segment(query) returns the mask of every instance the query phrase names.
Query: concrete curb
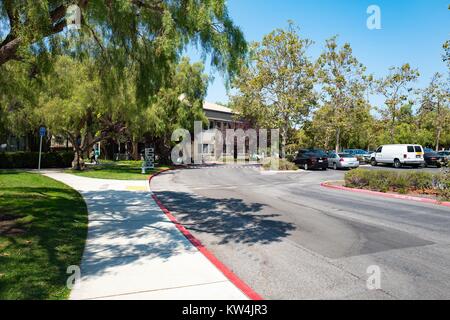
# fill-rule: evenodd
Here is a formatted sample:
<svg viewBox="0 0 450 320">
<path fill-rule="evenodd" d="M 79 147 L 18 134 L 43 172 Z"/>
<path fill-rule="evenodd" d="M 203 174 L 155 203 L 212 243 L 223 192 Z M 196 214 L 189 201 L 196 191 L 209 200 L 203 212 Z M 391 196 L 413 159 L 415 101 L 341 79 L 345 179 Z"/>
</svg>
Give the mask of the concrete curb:
<svg viewBox="0 0 450 320">
<path fill-rule="evenodd" d="M 258 294 L 242 280 L 227 267 L 196 238 L 180 223 L 162 203 L 154 193 L 152 193 L 152 197 L 164 213 L 169 219 L 186 238 L 223 274 L 227 278 L 240 290 L 251 300 L 263 300 L 263 298 Z M 153 178 L 165 172 L 170 171 L 174 169 L 167 169 L 159 172 L 149 177 L 148 181 L 150 192 L 151 190 L 151 182 Z"/>
<path fill-rule="evenodd" d="M 367 194 L 389 198 L 399 199 L 432 204 L 443 206 L 450 207 L 450 202 L 441 202 L 437 200 L 433 199 L 417 197 L 413 196 L 386 193 L 368 190 L 363 189 L 349 188 L 348 187 L 332 185 L 330 181 L 321 183 L 322 187 L 339 190 L 342 190 L 351 192 Z"/>
</svg>

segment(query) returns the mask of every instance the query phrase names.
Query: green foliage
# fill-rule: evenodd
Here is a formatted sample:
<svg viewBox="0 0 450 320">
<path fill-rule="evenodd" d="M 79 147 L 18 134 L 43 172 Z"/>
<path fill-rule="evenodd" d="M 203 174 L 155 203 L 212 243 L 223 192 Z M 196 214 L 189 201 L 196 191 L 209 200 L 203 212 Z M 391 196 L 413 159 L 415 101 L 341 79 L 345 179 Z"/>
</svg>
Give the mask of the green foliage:
<svg viewBox="0 0 450 320">
<path fill-rule="evenodd" d="M 443 79 L 443 74 L 435 73 L 428 87 L 421 91 L 420 107 L 418 113 L 419 127 L 430 134 L 429 141 L 430 142 L 425 145 L 434 146 L 438 151 L 441 145 L 450 145 L 450 82 Z"/>
<path fill-rule="evenodd" d="M 240 77 L 232 84 L 239 92 L 231 98 L 231 106 L 242 117 L 249 120 L 253 125 L 268 128 L 280 128 L 281 132 L 282 154 L 285 154 L 285 147 L 288 141 L 288 131 L 292 128 L 301 124 L 309 115 L 316 102 L 317 98 L 314 87 L 316 80 L 313 64 L 308 57 L 307 52 L 313 41 L 300 37 L 298 30 L 291 22 L 286 30 L 278 29 L 265 36 L 261 42 L 254 43 L 251 48 L 250 60 L 247 65 L 241 69 Z"/>
<path fill-rule="evenodd" d="M 39 153 L 37 152 L 8 152 L 4 153 L 0 153 L 0 169 L 15 169 L 22 168 L 33 169 L 37 169 L 38 165 Z M 42 153 L 41 162 L 41 168 L 66 168 L 71 166 L 71 163 L 74 157 L 74 152 L 53 152 L 51 153 Z"/>
<path fill-rule="evenodd" d="M 15 59 L 33 64 L 39 71 L 46 65 L 51 67 L 51 57 L 62 54 L 69 54 L 80 58 L 88 56 L 96 60 L 106 77 L 111 71 L 122 73 L 126 68 L 135 67 L 137 71 L 135 82 L 138 96 L 141 103 L 148 102 L 151 95 L 155 94 L 164 83 L 172 64 L 177 63 L 184 48 L 190 43 L 198 46 L 205 55 L 210 55 L 212 66 L 232 78 L 239 68 L 247 48 L 242 32 L 234 24 L 229 16 L 225 0 L 183 0 L 179 1 L 159 0 L 144 1 L 126 0 L 105 1 L 101 0 L 80 0 L 76 1 L 54 0 L 37 0 L 33 1 L 5 0 L 0 3 L 0 21 L 9 27 L 9 32 L 0 34 L 0 65 Z M 66 26 L 65 17 L 67 6 L 71 3 L 77 3 L 82 13 L 82 26 L 78 32 L 63 32 Z"/>
<path fill-rule="evenodd" d="M 371 77 L 365 75 L 366 68 L 354 57 L 350 44 L 346 43 L 339 48 L 336 37 L 326 40 L 325 50 L 318 59 L 317 64 L 317 69 L 323 93 L 322 96 L 323 104 L 320 110 L 316 114 L 313 123 L 314 132 L 325 132 L 325 139 L 323 145 L 328 149 L 331 144 L 337 152 L 340 149 L 342 139 L 350 140 L 355 137 L 364 132 L 364 127 L 353 125 L 356 123 L 364 123 L 364 120 L 370 117 L 370 110 L 365 95 Z"/>
<path fill-rule="evenodd" d="M 385 103 L 384 107 L 378 109 L 387 124 L 390 136 L 390 142 L 395 143 L 396 134 L 395 129 L 401 115 L 402 108 L 405 104 L 412 103 L 410 94 L 413 90 L 412 85 L 418 78 L 420 74 L 417 69 L 412 69 L 409 64 L 404 64 L 403 66 L 390 68 L 390 74 L 376 82 L 376 91 L 385 98 Z"/>
</svg>

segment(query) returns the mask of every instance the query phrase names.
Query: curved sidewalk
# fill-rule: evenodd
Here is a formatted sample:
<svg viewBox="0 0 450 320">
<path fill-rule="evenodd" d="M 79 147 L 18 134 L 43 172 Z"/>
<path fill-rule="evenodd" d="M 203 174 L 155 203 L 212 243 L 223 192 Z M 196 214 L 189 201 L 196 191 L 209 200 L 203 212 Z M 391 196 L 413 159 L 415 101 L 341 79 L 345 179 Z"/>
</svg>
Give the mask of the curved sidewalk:
<svg viewBox="0 0 450 320">
<path fill-rule="evenodd" d="M 179 300 L 185 299 L 228 300 L 249 299 L 236 287 L 180 233 L 174 224 L 170 221 L 151 197 L 147 181 L 126 181 L 94 179 L 45 170 L 44 175 L 66 184 L 79 191 L 88 205 L 89 219 L 88 237 L 82 260 L 80 285 L 72 290 L 70 299 L 150 299 Z"/>
</svg>

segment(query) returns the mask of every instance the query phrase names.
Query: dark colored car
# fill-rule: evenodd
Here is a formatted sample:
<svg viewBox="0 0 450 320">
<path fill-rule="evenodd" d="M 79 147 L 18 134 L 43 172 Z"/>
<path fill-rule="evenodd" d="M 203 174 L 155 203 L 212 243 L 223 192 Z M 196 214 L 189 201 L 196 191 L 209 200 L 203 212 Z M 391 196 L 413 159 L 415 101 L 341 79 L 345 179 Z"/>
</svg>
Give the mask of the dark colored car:
<svg viewBox="0 0 450 320">
<path fill-rule="evenodd" d="M 306 170 L 313 169 L 318 169 L 327 170 L 328 166 L 328 156 L 326 152 L 320 149 L 301 149 L 298 153 L 293 162 L 298 166 Z"/>
<path fill-rule="evenodd" d="M 435 166 L 439 168 L 443 166 L 447 161 L 447 160 L 446 156 L 438 154 L 438 153 L 433 151 L 425 150 L 424 158 L 426 167 L 427 166 Z"/>
</svg>

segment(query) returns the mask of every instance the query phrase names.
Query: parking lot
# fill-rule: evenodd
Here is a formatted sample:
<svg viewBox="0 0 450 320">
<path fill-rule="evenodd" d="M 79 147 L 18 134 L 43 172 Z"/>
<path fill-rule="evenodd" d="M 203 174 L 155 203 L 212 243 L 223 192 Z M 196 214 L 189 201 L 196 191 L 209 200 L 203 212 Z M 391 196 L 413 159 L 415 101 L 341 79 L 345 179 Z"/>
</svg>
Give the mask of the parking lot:
<svg viewBox="0 0 450 320">
<path fill-rule="evenodd" d="M 168 172 L 152 180 L 151 188 L 166 206 L 188 230 L 198 238 L 223 262 L 263 297 L 271 299 L 371 299 L 450 298 L 450 208 L 441 206 L 326 189 L 320 186 L 322 181 L 342 179 L 346 171 L 300 171 L 293 173 L 262 172 L 256 167 L 238 167 L 217 166 L 208 168 L 198 168 Z M 381 290 L 370 291 L 366 286 L 367 268 L 373 265 L 379 266 L 382 279 Z M 439 169 L 405 169 L 399 170 L 421 170 L 434 172 Z M 372 171 L 383 167 L 368 167 Z"/>
</svg>

